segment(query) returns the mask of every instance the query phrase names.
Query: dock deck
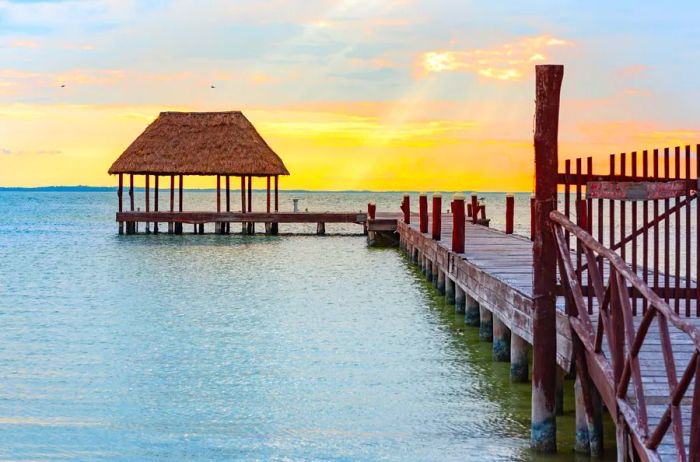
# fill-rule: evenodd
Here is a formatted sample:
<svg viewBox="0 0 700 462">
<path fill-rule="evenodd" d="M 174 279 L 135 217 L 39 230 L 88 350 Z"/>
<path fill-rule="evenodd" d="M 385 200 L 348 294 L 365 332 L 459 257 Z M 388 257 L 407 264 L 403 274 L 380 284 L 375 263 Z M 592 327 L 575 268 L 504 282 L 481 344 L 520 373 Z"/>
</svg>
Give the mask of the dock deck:
<svg viewBox="0 0 700 462">
<path fill-rule="evenodd" d="M 434 240 L 430 233 L 421 233 L 415 219 L 408 225 L 398 218 L 396 227 L 403 247 L 416 261 L 431 264 L 432 272 L 441 271 L 481 307 L 487 309 L 510 329 L 512 333 L 532 344 L 533 332 L 533 261 L 532 242 L 526 238 L 466 222 L 465 253 L 454 253 L 451 248 L 452 214 L 443 214 L 441 218 L 441 240 Z M 642 370 L 642 379 L 647 405 L 650 434 L 654 430 L 661 419 L 670 401 L 670 393 L 660 335 L 654 319 L 639 357 Z M 564 310 L 564 297 L 557 298 L 557 361 L 563 370 L 568 371 L 572 363 L 573 341 L 568 317 Z M 688 336 L 676 331 L 671 331 L 677 380 L 686 368 L 696 348 Z M 669 430 L 658 448 L 658 453 L 664 461 L 679 458 L 672 434 Z M 692 399 L 684 398 L 680 405 L 684 434 L 689 435 Z M 612 389 L 599 389 L 605 403 L 614 403 L 614 393 Z M 700 318 L 683 318 L 700 328 Z M 594 312 L 591 318 L 597 322 L 597 307 L 594 303 Z M 637 316 L 633 319 L 637 328 L 643 317 Z M 692 397 L 693 383 L 685 397 Z M 628 395 L 635 396 L 630 385 Z M 608 346 L 604 344 L 604 352 L 608 355 Z"/>
</svg>

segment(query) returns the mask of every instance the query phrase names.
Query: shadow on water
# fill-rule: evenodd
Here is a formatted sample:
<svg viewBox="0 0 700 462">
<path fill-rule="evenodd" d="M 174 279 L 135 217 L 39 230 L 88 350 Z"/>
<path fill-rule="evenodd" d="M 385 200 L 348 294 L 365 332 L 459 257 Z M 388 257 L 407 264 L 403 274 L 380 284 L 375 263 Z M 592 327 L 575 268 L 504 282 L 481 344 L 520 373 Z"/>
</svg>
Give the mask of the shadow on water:
<svg viewBox="0 0 700 462">
<path fill-rule="evenodd" d="M 403 262 L 410 270 L 426 294 L 427 306 L 442 330 L 447 334 L 448 342 L 446 347 L 454 350 L 460 360 L 476 373 L 477 380 L 472 383 L 475 388 L 464 392 L 498 404 L 502 412 L 504 435 L 528 439 L 530 430 L 530 415 L 531 387 L 530 383 L 516 383 L 509 381 L 510 363 L 492 361 L 492 343 L 479 340 L 479 328 L 465 325 L 464 315 L 456 312 L 454 306 L 446 303 L 445 299 L 421 273 L 419 267 L 413 264 L 410 258 L 402 253 Z M 604 412 L 604 438 L 605 450 L 603 458 L 593 458 L 588 455 L 578 454 L 573 451 L 575 438 L 574 380 L 567 378 L 564 384 L 564 414 L 557 416 L 557 433 L 558 453 L 553 455 L 539 454 L 528 449 L 523 449 L 520 454 L 521 460 L 542 461 L 562 461 L 615 460 L 615 427 L 608 413 Z M 532 364 L 532 350 L 530 349 L 530 369 Z"/>
</svg>

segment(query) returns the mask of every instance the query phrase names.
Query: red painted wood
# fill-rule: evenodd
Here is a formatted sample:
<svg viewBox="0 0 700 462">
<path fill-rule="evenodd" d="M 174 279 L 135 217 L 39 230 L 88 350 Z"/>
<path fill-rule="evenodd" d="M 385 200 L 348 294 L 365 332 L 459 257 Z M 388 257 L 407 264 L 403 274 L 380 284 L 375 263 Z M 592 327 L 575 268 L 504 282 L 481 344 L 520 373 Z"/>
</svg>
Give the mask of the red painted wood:
<svg viewBox="0 0 700 462">
<path fill-rule="evenodd" d="M 367 220 L 367 213 L 343 212 L 284 212 L 280 213 L 272 212 L 248 212 L 244 213 L 238 212 L 189 211 L 183 212 L 150 212 L 123 212 L 117 214 L 116 221 L 133 222 L 167 222 L 200 224 L 205 223 L 230 222 L 246 222 L 251 221 L 277 223 L 349 223 L 364 224 Z"/>
<path fill-rule="evenodd" d="M 370 219 L 374 220 L 376 217 L 376 204 L 375 204 L 371 202 L 367 204 L 368 214 L 369 219 Z"/>
<path fill-rule="evenodd" d="M 653 240 L 653 261 L 652 265 L 653 275 L 653 288 L 658 289 L 660 283 L 659 279 L 660 257 L 660 247 L 659 224 L 657 220 L 659 215 L 660 208 L 660 204 L 659 200 L 654 200 L 653 203 L 654 227 Z M 658 149 L 653 149 L 653 176 L 655 180 L 659 180 L 659 153 Z"/>
<path fill-rule="evenodd" d="M 698 186 L 696 186 L 695 200 L 696 206 L 695 210 L 696 214 L 695 234 L 696 240 L 696 293 L 695 297 L 696 303 L 696 316 L 700 317 L 700 199 L 698 196 Z M 696 147 L 696 181 L 700 183 L 700 143 Z"/>
<path fill-rule="evenodd" d="M 530 199 L 530 217 L 531 223 L 530 238 L 533 242 L 536 231 L 536 226 L 535 203 L 535 196 L 533 195 Z"/>
<path fill-rule="evenodd" d="M 680 288 L 681 258 L 681 213 L 675 213 L 674 248 L 675 251 L 673 256 L 674 264 L 674 284 L 675 288 Z M 681 169 L 681 162 L 680 147 L 676 146 L 674 150 L 674 178 L 679 180 Z M 680 314 L 680 298 L 674 298 L 674 307 L 676 312 Z M 674 200 L 674 205 L 679 208 L 680 197 L 676 197 Z"/>
<path fill-rule="evenodd" d="M 442 210 L 442 202 L 440 194 L 434 194 L 432 200 L 432 238 L 435 240 L 441 240 Z"/>
<path fill-rule="evenodd" d="M 566 158 L 565 163 L 565 171 L 564 194 L 564 213 L 567 217 L 571 219 L 571 213 L 570 200 L 571 192 L 570 188 L 571 180 L 571 160 Z M 569 232 L 565 232 L 565 238 L 568 248 L 571 248 L 571 240 Z"/>
<path fill-rule="evenodd" d="M 700 462 L 700 356 L 696 354 L 695 361 L 695 382 L 692 405 L 692 410 L 690 426 L 690 435 L 689 448 L 690 462 Z"/>
<path fill-rule="evenodd" d="M 274 210 L 277 212 L 279 209 L 279 176 L 275 174 L 274 189 L 275 187 L 274 206 Z"/>
<path fill-rule="evenodd" d="M 685 287 L 686 289 L 690 288 L 691 274 L 691 255 L 692 251 L 691 244 L 691 235 L 693 232 L 691 226 L 691 207 L 687 204 L 685 207 L 685 225 L 684 229 L 685 241 Z M 691 178 L 691 171 L 690 162 L 691 150 L 689 145 L 685 147 L 685 174 L 684 176 L 686 180 Z M 686 295 L 685 300 L 685 313 L 688 318 L 691 314 L 690 297 Z M 687 198 L 692 198 L 689 194 Z M 699 231 L 696 229 L 695 234 Z"/>
<path fill-rule="evenodd" d="M 638 245 L 637 234 L 634 234 L 632 238 L 632 244 L 631 248 L 632 254 L 632 267 L 633 271 L 637 272 L 638 266 Z M 631 202 L 631 223 L 633 231 L 637 229 L 638 213 L 638 202 Z M 631 155 L 631 173 L 634 178 L 637 178 L 637 167 L 638 165 L 637 152 L 633 151 Z M 637 300 L 636 293 L 632 292 L 632 304 L 633 314 L 637 316 Z"/>
<path fill-rule="evenodd" d="M 271 210 L 271 187 L 270 176 L 267 176 L 266 179 L 267 196 L 266 199 L 266 211 L 269 213 Z"/>
<path fill-rule="evenodd" d="M 509 193 L 506 197 L 506 217 L 505 230 L 506 234 L 512 234 L 514 231 L 514 196 Z"/>
<path fill-rule="evenodd" d="M 230 199 L 230 176 L 226 175 L 225 185 L 226 189 L 226 211 L 230 213 L 230 204 L 231 206 Z"/>
<path fill-rule="evenodd" d="M 419 197 L 419 228 L 421 233 L 428 233 L 428 212 L 427 197 L 425 194 L 421 193 Z"/>
<path fill-rule="evenodd" d="M 155 180 L 154 191 L 154 210 L 157 211 L 159 210 L 159 175 L 154 175 Z"/>
<path fill-rule="evenodd" d="M 247 209 L 248 213 L 253 211 L 252 206 L 252 176 L 248 176 L 248 180 L 247 189 L 248 187 L 247 196 L 247 201 L 248 201 L 247 205 Z"/>
<path fill-rule="evenodd" d="M 453 215 L 452 244 L 452 250 L 456 253 L 464 253 L 465 247 L 465 225 L 466 221 L 465 210 L 465 202 L 463 196 L 455 196 L 455 197 L 451 204 L 451 210 Z"/>
<path fill-rule="evenodd" d="M 410 224 L 410 197 L 408 194 L 404 194 L 402 202 L 401 207 L 400 207 L 403 213 L 403 222 L 407 224 Z"/>
<path fill-rule="evenodd" d="M 477 194 L 472 194 L 471 197 L 471 211 L 472 223 L 476 224 L 478 219 L 478 213 L 479 209 L 478 198 Z"/>
<path fill-rule="evenodd" d="M 664 287 L 670 287 L 670 217 L 664 220 Z M 665 178 L 668 182 L 671 176 L 670 171 L 670 153 L 669 148 L 664 148 L 664 168 Z M 667 197 L 664 201 L 664 210 L 668 211 L 670 207 L 670 202 Z M 669 303 L 669 298 L 665 296 L 665 301 Z"/>
<path fill-rule="evenodd" d="M 648 280 L 649 276 L 648 272 L 649 270 L 649 227 L 645 226 L 643 230 L 642 245 L 642 268 L 643 280 L 646 285 L 650 282 Z M 647 181 L 649 177 L 648 164 L 648 150 L 643 150 L 642 171 L 642 177 L 643 181 Z M 646 224 L 649 220 L 649 201 L 643 201 L 642 206 L 642 221 Z M 642 311 L 646 313 L 648 306 L 648 301 L 643 298 Z"/>
</svg>

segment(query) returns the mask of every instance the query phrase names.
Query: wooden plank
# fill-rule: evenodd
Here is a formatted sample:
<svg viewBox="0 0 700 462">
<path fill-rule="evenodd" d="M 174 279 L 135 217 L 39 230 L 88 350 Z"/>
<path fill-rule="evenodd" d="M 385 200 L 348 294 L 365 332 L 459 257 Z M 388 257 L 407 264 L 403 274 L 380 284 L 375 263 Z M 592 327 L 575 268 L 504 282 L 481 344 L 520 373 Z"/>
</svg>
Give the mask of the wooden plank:
<svg viewBox="0 0 700 462">
<path fill-rule="evenodd" d="M 176 212 L 162 211 L 160 212 L 127 212 L 117 213 L 116 221 L 133 222 L 151 222 L 155 221 L 162 222 L 189 223 L 243 222 L 297 223 L 347 223 L 362 224 L 367 221 L 367 215 L 363 213 L 325 212 L 274 212 L 270 213 L 262 212 L 241 213 L 237 212 Z"/>
</svg>

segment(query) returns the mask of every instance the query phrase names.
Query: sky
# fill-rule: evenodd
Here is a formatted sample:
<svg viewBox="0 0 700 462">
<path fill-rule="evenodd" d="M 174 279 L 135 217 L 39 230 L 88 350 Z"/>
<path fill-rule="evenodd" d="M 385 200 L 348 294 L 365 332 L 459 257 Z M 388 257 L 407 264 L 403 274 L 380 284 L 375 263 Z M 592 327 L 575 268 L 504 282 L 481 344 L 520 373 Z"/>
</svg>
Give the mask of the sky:
<svg viewBox="0 0 700 462">
<path fill-rule="evenodd" d="M 315 189 L 532 191 L 533 183 L 534 68 L 538 63 L 565 65 L 560 126 L 560 159 L 591 155 L 604 164 L 609 153 L 700 142 L 700 36 L 697 32 L 700 1 L 554 1 L 270 0 L 266 1 L 230 0 L 120 0 L 0 1 L 0 186 L 115 185 L 117 178 L 106 174 L 110 165 L 162 110 L 198 111 L 242 110 L 287 166 L 292 175 L 281 180 L 282 189 Z M 215 178 L 188 180 L 189 186 L 214 187 Z"/>
</svg>

